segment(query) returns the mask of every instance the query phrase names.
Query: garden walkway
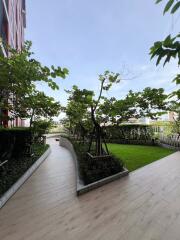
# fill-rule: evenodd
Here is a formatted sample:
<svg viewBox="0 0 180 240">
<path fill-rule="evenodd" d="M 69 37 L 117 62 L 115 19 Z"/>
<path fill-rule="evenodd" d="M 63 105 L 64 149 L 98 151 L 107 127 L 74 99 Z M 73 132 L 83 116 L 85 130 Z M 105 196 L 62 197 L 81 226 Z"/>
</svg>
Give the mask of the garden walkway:
<svg viewBox="0 0 180 240">
<path fill-rule="evenodd" d="M 133 172 L 129 176 L 102 187 L 77 198 L 75 194 L 75 177 L 73 161 L 69 152 L 65 149 L 58 146 L 54 139 L 50 139 L 52 153 L 47 159 L 21 188 L 7 203 L 0 211 L 0 239 L 5 240 L 92 240 L 179 240 L 180 232 L 180 151 L 174 154 L 161 160 Z"/>
</svg>

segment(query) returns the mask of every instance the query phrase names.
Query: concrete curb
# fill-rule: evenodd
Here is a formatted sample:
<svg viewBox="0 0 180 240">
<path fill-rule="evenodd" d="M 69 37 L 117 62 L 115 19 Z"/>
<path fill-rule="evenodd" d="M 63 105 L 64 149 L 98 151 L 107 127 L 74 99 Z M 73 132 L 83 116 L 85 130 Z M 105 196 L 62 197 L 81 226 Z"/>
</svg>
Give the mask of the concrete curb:
<svg viewBox="0 0 180 240">
<path fill-rule="evenodd" d="M 15 193 L 25 182 L 36 170 L 41 164 L 49 155 L 51 151 L 49 147 L 43 155 L 28 169 L 20 178 L 15 184 L 13 184 L 9 190 L 3 194 L 3 195 L 0 199 L 0 210 L 6 203 Z"/>
<path fill-rule="evenodd" d="M 108 177 L 95 182 L 87 185 L 78 185 L 77 188 L 77 194 L 78 196 L 88 192 L 92 190 L 100 187 L 104 185 L 109 183 L 126 176 L 130 173 L 129 172 L 128 170 L 124 168 L 124 171 Z"/>
<path fill-rule="evenodd" d="M 87 185 L 84 185 L 82 180 L 79 177 L 79 169 L 78 165 L 77 156 L 74 150 L 74 148 L 70 141 L 68 139 L 61 137 L 60 138 L 59 145 L 63 147 L 68 149 L 71 153 L 73 157 L 75 165 L 76 171 L 76 192 L 78 196 L 88 192 L 92 190 L 102 186 L 106 184 L 121 178 L 128 175 L 129 173 L 129 171 L 125 168 L 124 167 L 124 171 L 108 177 L 95 182 Z"/>
</svg>

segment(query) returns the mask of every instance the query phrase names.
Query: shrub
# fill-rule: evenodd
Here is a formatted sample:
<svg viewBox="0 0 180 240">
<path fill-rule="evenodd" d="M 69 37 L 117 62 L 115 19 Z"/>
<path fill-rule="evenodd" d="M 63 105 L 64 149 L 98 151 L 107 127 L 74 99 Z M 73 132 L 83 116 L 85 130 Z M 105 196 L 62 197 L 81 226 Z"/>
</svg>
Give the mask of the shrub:
<svg viewBox="0 0 180 240">
<path fill-rule="evenodd" d="M 49 145 L 34 145 L 33 143 L 33 153 L 35 153 L 31 156 L 23 156 L 21 155 L 17 158 L 11 158 L 11 161 L 7 161 L 9 162 L 1 168 L 0 169 L 0 197 L 25 173 L 40 156 L 47 150 L 48 146 Z"/>
<path fill-rule="evenodd" d="M 3 167 L 0 167 L 0 196 L 12 186 L 33 163 L 43 154 L 48 147 L 47 145 L 39 144 L 33 144 L 33 134 L 32 129 L 28 128 L 10 128 L 12 129 L 0 128 L 0 162 L 8 161 Z"/>
<path fill-rule="evenodd" d="M 7 159 L 9 160 L 14 157 L 16 158 L 20 155 L 26 154 L 25 153 L 29 145 L 31 145 L 32 141 L 32 133 L 30 129 L 31 128 L 14 128 L 10 129 L 2 128 L 0 130 L 0 160 Z"/>
<path fill-rule="evenodd" d="M 78 158 L 78 162 L 80 174 L 80 176 L 84 183 L 86 185 L 99 180 L 110 176 L 123 171 L 123 162 L 117 159 L 113 156 L 105 156 L 91 157 L 88 153 L 88 144 L 86 143 L 78 142 L 71 139 L 71 141 L 73 144 L 76 153 Z"/>
</svg>

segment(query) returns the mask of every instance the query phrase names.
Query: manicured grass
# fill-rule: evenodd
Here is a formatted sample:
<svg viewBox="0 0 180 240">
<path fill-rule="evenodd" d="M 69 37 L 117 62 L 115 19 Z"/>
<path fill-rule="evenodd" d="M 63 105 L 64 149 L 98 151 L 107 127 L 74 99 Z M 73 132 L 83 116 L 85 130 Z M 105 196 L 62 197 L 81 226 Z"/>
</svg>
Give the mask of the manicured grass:
<svg viewBox="0 0 180 240">
<path fill-rule="evenodd" d="M 108 144 L 109 151 L 115 156 L 123 161 L 126 168 L 130 171 L 137 169 L 153 162 L 169 155 L 173 153 L 175 151 L 173 150 L 167 149 L 157 146 L 152 146 L 132 145 L 112 144 Z"/>
</svg>

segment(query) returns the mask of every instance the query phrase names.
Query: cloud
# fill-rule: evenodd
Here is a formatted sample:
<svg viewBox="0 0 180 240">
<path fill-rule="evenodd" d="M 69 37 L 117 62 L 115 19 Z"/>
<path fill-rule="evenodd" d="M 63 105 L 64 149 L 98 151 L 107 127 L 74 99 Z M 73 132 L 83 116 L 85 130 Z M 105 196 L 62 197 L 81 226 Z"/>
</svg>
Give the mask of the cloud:
<svg viewBox="0 0 180 240">
<path fill-rule="evenodd" d="M 132 79 L 130 75 L 129 80 L 121 81 L 120 84 L 113 86 L 109 93 L 107 94 L 110 98 L 110 96 L 114 96 L 117 98 L 122 98 L 126 96 L 129 91 L 130 90 L 137 91 L 141 91 L 145 88 L 147 87 L 156 88 L 164 88 L 167 93 L 171 92 L 177 88 L 176 84 L 172 82 L 172 81 L 178 72 L 179 70 L 177 66 L 176 62 L 173 62 L 168 65 L 164 67 L 160 66 L 157 67 L 152 63 L 144 65 L 136 65 L 132 67 Z"/>
</svg>

